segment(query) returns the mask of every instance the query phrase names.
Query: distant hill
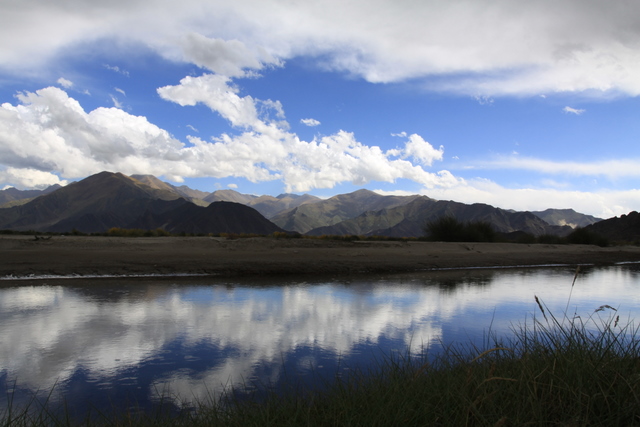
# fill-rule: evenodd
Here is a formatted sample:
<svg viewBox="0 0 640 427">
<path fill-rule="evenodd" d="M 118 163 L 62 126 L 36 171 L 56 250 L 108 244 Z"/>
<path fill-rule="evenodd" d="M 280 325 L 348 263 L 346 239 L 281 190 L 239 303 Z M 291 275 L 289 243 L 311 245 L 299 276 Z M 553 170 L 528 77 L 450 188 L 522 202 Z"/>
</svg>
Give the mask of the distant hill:
<svg viewBox="0 0 640 427">
<path fill-rule="evenodd" d="M 282 194 L 276 197 L 268 195 L 258 196 L 240 193 L 234 190 L 218 190 L 212 193 L 201 192 L 197 190 L 193 190 L 185 186 L 180 187 L 172 187 L 182 195 L 187 198 L 191 197 L 191 201 L 198 205 L 205 206 L 213 202 L 223 201 L 239 203 L 252 207 L 262 214 L 265 218 L 270 218 L 283 211 L 308 203 L 314 203 L 323 199 L 310 195 Z"/>
<path fill-rule="evenodd" d="M 209 203 L 219 201 L 226 201 L 244 204 L 247 204 L 258 197 L 258 196 L 243 194 L 233 190 L 217 190 L 204 198 L 203 200 Z"/>
<path fill-rule="evenodd" d="M 590 225 L 602 220 L 601 218 L 597 218 L 590 215 L 581 214 L 571 209 L 547 209 L 543 211 L 532 211 L 532 213 L 551 225 L 565 226 L 566 225 L 572 227 L 572 228 L 583 227 Z"/>
<path fill-rule="evenodd" d="M 271 218 L 274 223 L 284 229 L 303 233 L 321 227 L 334 225 L 357 216 L 365 212 L 386 209 L 407 204 L 420 196 L 416 195 L 410 196 L 383 196 L 371 191 L 363 189 L 350 193 L 335 196 L 325 200 L 304 204 L 277 214 Z"/>
<path fill-rule="evenodd" d="M 308 235 L 339 234 L 376 235 L 394 237 L 420 237 L 424 235 L 424 226 L 427 222 L 443 216 L 451 216 L 463 222 L 480 221 L 489 222 L 497 232 L 506 233 L 521 231 L 535 235 L 550 234 L 565 235 L 573 230 L 569 227 L 552 226 L 530 212 L 512 212 L 483 204 L 475 204 L 469 205 L 451 201 L 439 201 L 431 199 L 425 196 L 420 196 L 404 205 L 380 210 L 366 212 L 354 218 L 340 222 L 332 226 L 321 227 L 308 231 Z"/>
<path fill-rule="evenodd" d="M 636 244 L 640 242 L 640 213 L 633 211 L 628 214 L 603 220 L 588 226 L 584 227 L 584 229 L 600 235 L 614 242 L 634 243 Z"/>
<path fill-rule="evenodd" d="M 169 190 L 153 188 L 120 173 L 103 172 L 66 186 L 46 195 L 39 197 L 24 205 L 0 210 L 0 229 L 51 231 L 69 231 L 74 228 L 84 232 L 98 232 L 113 227 L 119 227 L 131 222 L 148 209 L 161 212 L 187 201 Z"/>
<path fill-rule="evenodd" d="M 4 208 L 8 207 L 17 206 L 28 202 L 39 196 L 48 194 L 58 189 L 63 188 L 59 185 L 55 184 L 43 190 L 19 190 L 15 188 L 9 188 L 5 190 L 0 190 L 0 208 Z"/>
<path fill-rule="evenodd" d="M 63 187 L 51 187 L 45 191 L 23 192 L 13 189 L 3 190 L 0 195 L 22 205 L 0 209 L 0 229 L 5 229 L 66 232 L 74 229 L 84 232 L 103 232 L 113 227 L 150 229 L 161 228 L 171 232 L 202 233 L 240 233 L 267 234 L 284 230 L 315 235 L 330 234 L 377 235 L 395 237 L 421 237 L 426 222 L 444 216 L 452 216 L 461 221 L 485 221 L 491 223 L 497 232 L 506 234 L 527 232 L 534 235 L 551 234 L 563 236 L 572 231 L 571 226 L 595 226 L 605 221 L 567 209 L 549 209 L 535 213 L 510 211 L 483 204 L 466 204 L 450 201 L 441 201 L 418 195 L 402 196 L 384 196 L 365 189 L 324 199 L 309 195 L 282 194 L 276 197 L 248 195 L 229 189 L 207 193 L 184 186 L 176 187 L 151 175 L 134 175 L 130 177 L 119 173 L 103 172 Z M 625 228 L 623 235 L 632 236 L 632 232 Z M 613 235 L 617 225 L 606 233 Z"/>
<path fill-rule="evenodd" d="M 323 199 L 307 194 L 302 195 L 290 194 L 282 194 L 275 197 L 264 195 L 251 200 L 247 205 L 254 208 L 267 218 L 271 218 L 281 212 L 303 205 L 321 202 Z"/>
<path fill-rule="evenodd" d="M 197 233 L 215 233 L 219 232 L 267 234 L 281 229 L 267 220 L 254 209 L 237 203 L 213 203 L 207 208 L 196 206 L 178 194 L 172 186 L 148 176 L 133 178 L 120 173 L 102 172 L 78 182 L 70 184 L 51 193 L 37 198 L 24 205 L 0 210 L 0 229 L 67 232 L 74 229 L 86 233 L 103 232 L 113 227 L 153 229 L 164 226 L 167 231 Z"/>
<path fill-rule="evenodd" d="M 155 189 L 173 192 L 178 196 L 186 199 L 199 206 L 206 206 L 210 203 L 203 201 L 203 198 L 210 194 L 197 190 L 193 190 L 186 186 L 177 187 L 163 181 L 152 175 L 131 175 L 132 178 Z"/>
<path fill-rule="evenodd" d="M 258 211 L 248 206 L 233 202 L 220 202 L 212 202 L 208 207 L 197 206 L 191 203 L 186 203 L 174 209 L 157 214 L 149 212 L 127 226 L 127 228 L 155 229 L 160 228 L 172 233 L 193 233 L 198 234 L 217 233 L 242 233 L 266 235 L 284 231 L 261 215 Z"/>
</svg>

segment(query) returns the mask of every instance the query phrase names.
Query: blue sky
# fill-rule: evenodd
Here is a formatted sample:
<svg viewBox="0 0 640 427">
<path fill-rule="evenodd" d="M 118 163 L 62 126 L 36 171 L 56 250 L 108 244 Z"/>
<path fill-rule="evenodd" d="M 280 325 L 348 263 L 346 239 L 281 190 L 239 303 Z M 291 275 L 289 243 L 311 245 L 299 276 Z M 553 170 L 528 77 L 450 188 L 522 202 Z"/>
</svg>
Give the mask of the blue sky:
<svg viewBox="0 0 640 427">
<path fill-rule="evenodd" d="M 489 204 L 507 209 L 534 210 L 568 208 L 605 218 L 640 209 L 640 119 L 640 4 L 621 1 L 413 1 L 332 1 L 239 0 L 234 2 L 141 0 L 105 2 L 85 0 L 11 0 L 0 3 L 0 187 L 43 188 L 54 183 L 65 184 L 104 170 L 134 174 L 152 174 L 173 183 L 207 191 L 229 188 L 251 194 L 309 193 L 324 197 L 365 188 L 385 194 L 424 194 L 436 199 Z"/>
</svg>

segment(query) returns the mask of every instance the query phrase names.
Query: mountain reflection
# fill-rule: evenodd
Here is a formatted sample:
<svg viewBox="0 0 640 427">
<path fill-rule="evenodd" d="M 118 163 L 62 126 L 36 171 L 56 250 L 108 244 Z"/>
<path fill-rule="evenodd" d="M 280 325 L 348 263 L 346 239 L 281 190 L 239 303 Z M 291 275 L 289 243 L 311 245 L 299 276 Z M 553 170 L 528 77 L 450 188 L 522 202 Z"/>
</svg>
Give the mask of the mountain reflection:
<svg viewBox="0 0 640 427">
<path fill-rule="evenodd" d="M 402 351 L 409 346 L 415 351 L 434 342 L 486 330 L 494 321 L 493 330 L 507 330 L 510 323 L 524 320 L 524 315 L 535 310 L 533 295 L 535 291 L 549 303 L 557 300 L 563 308 L 570 289 L 572 272 L 565 270 L 548 273 L 504 272 L 458 273 L 457 279 L 443 275 L 345 283 L 302 283 L 260 287 L 219 285 L 115 284 L 106 285 L 98 281 L 82 286 L 26 286 L 0 289 L 0 373 L 23 388 L 46 390 L 70 380 L 79 370 L 93 383 L 113 383 L 125 372 L 146 367 L 154 370 L 146 393 L 170 393 L 189 400 L 201 400 L 227 386 L 238 386 L 258 377 L 258 370 L 269 376 L 259 380 L 277 382 L 282 372 L 283 360 L 297 350 L 301 356 L 296 365 L 319 368 L 318 353 L 347 359 L 359 348 L 391 344 Z M 588 274 L 574 291 L 573 301 L 598 299 L 600 304 L 615 304 L 610 295 L 616 294 L 626 303 L 638 297 L 627 288 L 637 275 L 617 272 L 620 276 L 606 287 L 597 286 L 598 274 Z"/>
</svg>

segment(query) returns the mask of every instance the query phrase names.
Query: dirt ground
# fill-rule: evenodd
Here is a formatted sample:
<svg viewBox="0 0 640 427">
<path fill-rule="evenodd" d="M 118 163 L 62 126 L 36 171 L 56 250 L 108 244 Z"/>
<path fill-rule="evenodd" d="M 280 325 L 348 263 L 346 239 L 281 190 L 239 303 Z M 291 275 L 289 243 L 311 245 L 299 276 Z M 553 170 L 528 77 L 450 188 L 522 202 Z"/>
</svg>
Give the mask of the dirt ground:
<svg viewBox="0 0 640 427">
<path fill-rule="evenodd" d="M 568 264 L 610 264 L 618 262 L 640 262 L 640 247 L 628 246 L 601 248 L 596 246 L 531 244 L 413 242 L 349 242 L 309 239 L 248 238 L 235 240 L 207 237 L 157 237 L 143 238 L 64 236 L 55 236 L 49 240 L 37 240 L 32 236 L 0 235 L 0 278 L 51 275 L 137 275 L 160 274 L 164 275 L 201 274 L 229 276 L 301 274 L 340 274 L 412 272 L 436 269 L 450 269 L 476 267 L 522 266 Z"/>
</svg>

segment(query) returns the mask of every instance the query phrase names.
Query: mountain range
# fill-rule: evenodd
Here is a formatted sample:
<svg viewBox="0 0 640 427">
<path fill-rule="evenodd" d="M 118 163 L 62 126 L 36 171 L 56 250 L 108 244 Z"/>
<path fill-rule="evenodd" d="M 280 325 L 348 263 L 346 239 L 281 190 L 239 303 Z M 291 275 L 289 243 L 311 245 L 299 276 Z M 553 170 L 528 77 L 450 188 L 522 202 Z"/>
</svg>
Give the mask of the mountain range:
<svg viewBox="0 0 640 427">
<path fill-rule="evenodd" d="M 78 182 L 73 183 L 47 194 L 42 195 L 23 205 L 0 209 L 0 229 L 64 232 L 75 230 L 87 233 L 104 232 L 113 227 L 151 229 L 162 228 L 169 232 L 208 233 L 244 233 L 267 234 L 282 230 L 252 208 L 238 203 L 220 202 L 211 203 L 206 207 L 196 205 L 172 188 L 154 183 L 150 184 L 120 173 L 102 172 Z"/>
<path fill-rule="evenodd" d="M 243 233 L 270 234 L 277 231 L 285 231 L 311 235 L 355 235 L 401 237 L 421 237 L 426 222 L 445 215 L 454 217 L 461 221 L 485 221 L 491 223 L 495 230 L 501 233 L 526 232 L 534 235 L 551 234 L 562 236 L 571 232 L 576 225 L 582 227 L 599 222 L 598 218 L 578 213 L 570 209 L 550 209 L 539 212 L 519 212 L 501 209 L 485 204 L 465 204 L 452 201 L 435 200 L 425 196 L 384 196 L 368 190 L 361 190 L 324 199 L 309 195 L 282 194 L 276 197 L 248 195 L 231 190 L 220 190 L 210 193 L 170 184 L 150 175 L 125 175 L 120 173 L 102 172 L 64 187 L 51 187 L 43 191 L 7 189 L 0 191 L 0 201 L 8 201 L 0 207 L 0 229 L 67 232 L 73 229 L 84 232 L 103 232 L 113 227 L 151 229 L 161 228 L 170 232 L 201 233 Z"/>
</svg>

